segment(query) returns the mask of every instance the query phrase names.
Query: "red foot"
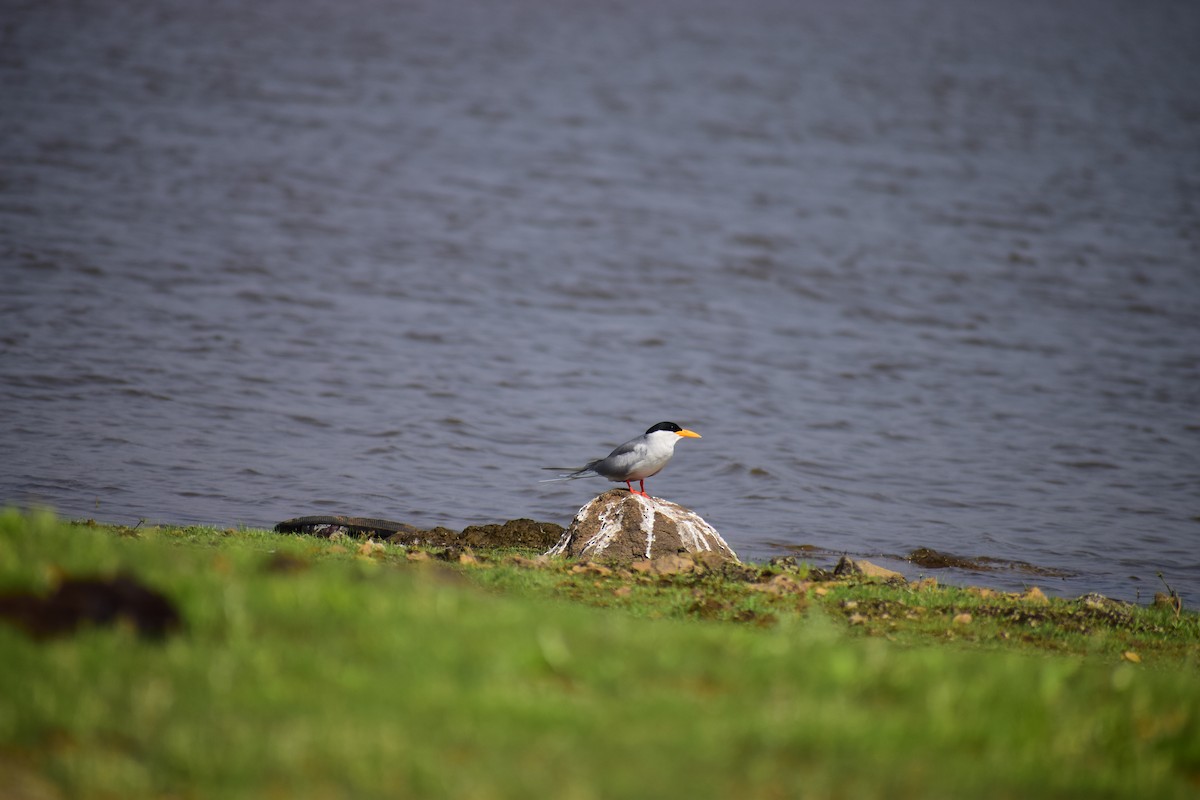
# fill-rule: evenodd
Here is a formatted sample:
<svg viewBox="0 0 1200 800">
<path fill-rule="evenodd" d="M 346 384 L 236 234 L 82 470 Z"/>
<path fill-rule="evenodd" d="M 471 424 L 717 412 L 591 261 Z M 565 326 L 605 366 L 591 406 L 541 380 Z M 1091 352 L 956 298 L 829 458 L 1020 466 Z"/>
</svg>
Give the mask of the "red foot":
<svg viewBox="0 0 1200 800">
<path fill-rule="evenodd" d="M 648 498 L 649 496 L 646 492 L 644 486 L 644 480 L 639 480 L 640 491 L 638 490 L 634 490 L 633 491 L 631 481 L 626 481 L 629 492 L 632 494 L 640 495 Z"/>
</svg>

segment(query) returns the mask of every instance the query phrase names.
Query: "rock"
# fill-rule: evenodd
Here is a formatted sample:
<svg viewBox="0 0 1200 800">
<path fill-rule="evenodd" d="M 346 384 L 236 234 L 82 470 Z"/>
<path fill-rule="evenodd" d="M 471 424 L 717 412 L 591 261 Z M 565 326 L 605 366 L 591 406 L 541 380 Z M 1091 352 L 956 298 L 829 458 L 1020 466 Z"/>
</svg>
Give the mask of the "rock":
<svg viewBox="0 0 1200 800">
<path fill-rule="evenodd" d="M 655 574 L 662 575 L 684 574 L 696 571 L 697 565 L 693 559 L 677 554 L 667 554 L 651 560 Z"/>
<path fill-rule="evenodd" d="M 983 556 L 968 558 L 927 548 L 918 548 L 905 557 L 910 562 L 928 569 L 954 568 L 963 570 L 984 572 L 1009 571 L 1049 577 L 1069 577 L 1075 574 L 1070 571 L 1057 568 L 1043 567 L 1026 562 Z"/>
<path fill-rule="evenodd" d="M 340 534 L 344 536 L 357 535 L 378 536 L 383 539 L 398 533 L 409 534 L 420 534 L 422 530 L 414 526 L 387 520 L 360 517 L 323 515 L 301 517 L 283 521 L 275 526 L 275 532 L 306 534 L 330 539 Z"/>
<path fill-rule="evenodd" d="M 669 554 L 650 560 L 637 561 L 631 565 L 631 570 L 642 574 L 662 576 L 669 575 L 674 575 L 693 572 L 697 570 L 697 563 L 690 558 L 676 554 Z"/>
<path fill-rule="evenodd" d="M 975 560 L 937 551 L 930 548 L 918 548 L 905 557 L 914 564 L 929 569 L 954 568 L 973 570 L 986 568 L 978 564 Z"/>
<path fill-rule="evenodd" d="M 358 554 L 367 558 L 381 556 L 386 552 L 386 548 L 383 544 L 376 542 L 372 539 L 369 539 L 358 548 Z"/>
<path fill-rule="evenodd" d="M 580 559 L 601 560 L 628 563 L 687 553 L 713 554 L 724 562 L 740 563 L 736 555 L 717 531 L 693 511 L 665 500 L 633 494 L 623 489 L 614 489 L 599 495 L 578 511 L 570 526 L 546 555 Z M 684 569 L 682 563 L 660 562 L 659 567 L 676 571 Z M 712 565 L 712 556 L 706 555 L 702 559 Z M 695 560 L 690 560 L 689 570 L 695 566 Z"/>
<path fill-rule="evenodd" d="M 1018 598 L 1024 601 L 1039 604 L 1047 604 L 1050 602 L 1048 598 L 1041 589 L 1035 586 L 1030 588 Z"/>
<path fill-rule="evenodd" d="M 1080 608 L 1081 613 L 1092 619 L 1101 621 L 1115 627 L 1131 624 L 1136 607 L 1133 603 L 1113 599 L 1094 592 L 1080 596 L 1076 601 Z"/>
<path fill-rule="evenodd" d="M 854 560 L 844 555 L 839 561 L 834 570 L 834 576 L 851 575 L 859 575 L 865 577 L 904 581 L 905 577 L 901 573 L 881 567 L 865 560 Z"/>
<path fill-rule="evenodd" d="M 600 564 L 586 562 L 578 564 L 571 568 L 570 572 L 573 574 L 590 574 L 602 577 L 608 577 L 613 574 L 613 570 Z"/>
<path fill-rule="evenodd" d="M 803 594 L 807 591 L 812 582 L 800 582 L 785 573 L 774 576 L 767 581 L 749 584 L 747 588 L 753 591 L 758 591 L 776 595 Z"/>
<path fill-rule="evenodd" d="M 1087 607 L 1093 609 L 1113 610 L 1123 612 L 1130 612 L 1134 607 L 1134 605 L 1125 601 L 1116 600 L 1095 592 L 1091 592 L 1083 595 L 1078 598 L 1078 602 Z"/>
</svg>

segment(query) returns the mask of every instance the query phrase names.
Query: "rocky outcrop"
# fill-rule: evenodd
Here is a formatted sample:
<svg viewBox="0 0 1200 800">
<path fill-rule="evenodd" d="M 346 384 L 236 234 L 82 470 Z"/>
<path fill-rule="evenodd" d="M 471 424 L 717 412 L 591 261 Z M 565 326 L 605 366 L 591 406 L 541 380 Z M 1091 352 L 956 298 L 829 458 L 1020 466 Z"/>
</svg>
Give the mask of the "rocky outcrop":
<svg viewBox="0 0 1200 800">
<path fill-rule="evenodd" d="M 614 489 L 598 496 L 578 511 L 568 529 L 547 554 L 578 559 L 613 561 L 627 563 L 681 553 L 713 554 L 724 561 L 739 563 L 737 556 L 717 531 L 696 513 L 677 504 L 657 498 L 633 494 L 623 489 Z"/>
</svg>

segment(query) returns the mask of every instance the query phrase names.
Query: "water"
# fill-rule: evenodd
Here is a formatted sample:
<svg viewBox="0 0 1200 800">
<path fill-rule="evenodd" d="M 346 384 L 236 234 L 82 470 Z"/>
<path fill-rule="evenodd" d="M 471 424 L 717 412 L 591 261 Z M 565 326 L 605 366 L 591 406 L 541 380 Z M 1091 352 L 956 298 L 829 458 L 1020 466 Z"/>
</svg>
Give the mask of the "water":
<svg viewBox="0 0 1200 800">
<path fill-rule="evenodd" d="M 0 182 L 0 442 L 0 502 L 52 505 L 67 517 L 262 526 L 305 513 L 349 513 L 453 527 L 525 516 L 565 523 L 604 483 L 538 484 L 542 466 L 580 464 L 663 419 L 699 430 L 648 489 L 701 512 L 744 558 L 767 558 L 804 544 L 883 560 L 922 547 L 1070 570 L 1071 578 L 939 573 L 941 579 L 1148 600 L 1162 573 L 1190 604 L 1200 602 L 1200 161 L 1200 5 L 1183 2 L 727 2 L 629 3 L 141 2 L 104 0 L 5 9 L 0 54 L 3 166 Z"/>
</svg>

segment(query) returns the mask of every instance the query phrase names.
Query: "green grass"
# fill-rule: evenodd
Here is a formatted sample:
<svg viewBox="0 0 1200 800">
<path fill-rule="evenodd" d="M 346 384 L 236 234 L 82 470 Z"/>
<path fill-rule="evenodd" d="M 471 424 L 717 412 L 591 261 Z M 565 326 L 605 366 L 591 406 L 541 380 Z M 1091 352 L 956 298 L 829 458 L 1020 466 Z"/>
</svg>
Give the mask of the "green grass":
<svg viewBox="0 0 1200 800">
<path fill-rule="evenodd" d="M 1191 797 L 1200 789 L 1200 694 L 1195 617 L 1141 609 L 1122 625 L 1071 627 L 1045 609 L 1045 626 L 1063 630 L 1062 638 L 1024 639 L 1028 625 L 980 609 L 1018 607 L 1010 598 L 991 600 L 966 592 L 836 583 L 777 594 L 717 574 L 652 576 L 576 572 L 558 562 L 532 569 L 502 555 L 473 565 L 411 560 L 396 546 L 360 555 L 359 545 L 253 531 L 171 528 L 137 530 L 74 526 L 44 516 L 6 512 L 0 516 L 0 592 L 50 589 L 59 576 L 130 573 L 173 598 L 187 623 L 185 631 L 155 644 L 120 626 L 40 642 L 0 622 L 0 794 L 83 797 L 455 797 L 482 798 L 761 797 Z M 1128 649 L 1141 653 L 1141 664 L 1121 658 Z M 973 622 L 953 623 L 966 610 Z"/>
</svg>

